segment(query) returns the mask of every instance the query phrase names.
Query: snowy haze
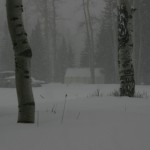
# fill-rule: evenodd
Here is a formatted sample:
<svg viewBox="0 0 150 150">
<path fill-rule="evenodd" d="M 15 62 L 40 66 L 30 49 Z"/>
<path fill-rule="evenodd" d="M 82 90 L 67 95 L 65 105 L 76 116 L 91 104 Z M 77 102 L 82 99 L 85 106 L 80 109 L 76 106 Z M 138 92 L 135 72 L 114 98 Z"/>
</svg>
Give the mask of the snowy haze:
<svg viewBox="0 0 150 150">
<path fill-rule="evenodd" d="M 57 14 L 58 16 L 57 25 L 60 31 L 59 32 L 63 33 L 66 37 L 72 43 L 73 49 L 75 53 L 76 61 L 75 63 L 79 66 L 80 52 L 83 50 L 84 46 L 85 36 L 82 31 L 83 29 L 80 28 L 79 25 L 84 19 L 84 15 L 82 5 L 82 0 L 59 0 L 61 1 L 57 3 Z M 30 36 L 31 33 L 33 29 L 34 29 L 38 19 L 38 15 L 39 13 L 35 11 L 35 7 L 31 7 L 31 9 L 26 5 L 25 5 L 24 12 L 25 16 L 27 13 L 27 18 L 26 16 L 24 20 L 25 24 L 25 27 L 27 31 L 29 36 Z M 103 10 L 104 4 L 103 0 L 93 0 L 94 4 L 95 3 L 91 8 L 91 12 L 96 16 L 99 18 L 101 18 L 101 11 Z M 0 11 L 1 11 L 0 17 L 2 21 L 2 22 L 0 25 L 1 34 L 0 41 L 3 36 L 4 35 L 3 30 L 6 20 L 5 1 L 6 0 L 1 0 L 1 4 L 0 7 L 1 7 Z M 27 4 L 29 0 L 23 0 L 24 4 Z M 31 11 L 32 9 L 33 11 L 33 12 Z"/>
<path fill-rule="evenodd" d="M 81 32 L 82 30 L 79 26 L 82 20 L 83 22 L 84 18 L 84 14 L 82 6 L 82 0 L 65 0 L 62 2 L 62 6 L 61 4 L 59 12 L 61 14 L 62 18 L 64 18 L 63 24 L 64 24 L 67 31 L 70 32 L 73 40 L 72 43 L 73 41 L 74 48 L 77 55 L 77 63 L 79 66 L 79 58 L 80 52 L 81 52 L 83 48 L 85 43 L 84 42 L 85 34 L 84 34 Z M 96 3 L 92 5 L 93 5 L 91 9 L 92 14 L 96 17 L 101 18 L 101 13 L 103 9 L 104 5 L 104 4 L 103 0 L 93 0 L 92 2 Z"/>
<path fill-rule="evenodd" d="M 94 34 L 95 55 L 94 60 L 96 78 L 98 83 L 91 85 L 91 76 L 89 66 L 89 54 L 88 43 L 84 21 L 84 14 L 82 4 L 82 0 L 60 0 L 56 6 L 57 11 L 56 32 L 56 44 L 54 47 L 54 29 L 52 26 L 52 12 L 48 13 L 48 17 L 46 18 L 45 8 L 43 4 L 46 0 L 23 0 L 24 8 L 24 12 L 23 16 L 25 28 L 28 34 L 28 39 L 33 53 L 32 62 L 32 78 L 33 92 L 35 104 L 35 124 L 25 124 L 17 123 L 18 111 L 18 102 L 15 84 L 15 72 L 11 72 L 12 74 L 6 77 L 1 77 L 2 73 L 11 73 L 7 71 L 14 70 L 14 55 L 10 38 L 7 26 L 5 4 L 6 0 L 0 0 L 0 17 L 1 21 L 0 26 L 0 150 L 150 150 L 150 68 L 148 64 L 150 59 L 149 48 L 149 32 L 150 22 L 147 16 L 150 16 L 150 10 L 148 4 L 149 0 L 144 0 L 145 3 L 141 3 L 141 0 L 135 1 L 138 9 L 135 19 L 136 23 L 135 30 L 135 66 L 135 80 L 138 81 L 135 87 L 135 94 L 133 98 L 127 97 L 122 97 L 118 96 L 120 87 L 118 79 L 118 71 L 115 67 L 117 61 L 117 48 L 116 44 L 117 26 L 116 5 L 109 2 L 117 2 L 114 0 L 90 0 L 93 2 L 90 6 L 91 17 L 94 17 L 98 20 L 92 22 Z M 53 49 L 57 50 L 57 65 L 52 66 L 54 58 Z M 55 78 L 52 77 L 52 69 L 56 69 L 55 76 Z M 49 5 L 47 10 L 51 10 L 51 6 Z M 51 0 L 47 0 L 50 4 Z"/>
<path fill-rule="evenodd" d="M 60 78 L 64 79 L 65 74 L 68 68 L 78 67 L 85 68 L 89 68 L 89 54 L 84 13 L 83 9 L 82 0 L 56 0 L 56 43 L 58 59 L 57 65 L 62 64 L 67 60 L 70 59 L 68 64 L 63 65 L 59 68 L 63 69 L 57 74 L 63 74 Z M 95 65 L 95 68 L 99 68 L 103 69 L 105 78 L 105 83 L 119 83 L 118 76 L 118 68 L 117 61 L 118 63 L 117 50 L 117 7 L 114 0 L 90 0 L 90 14 L 92 19 L 92 23 L 94 39 L 94 44 L 93 51 L 95 52 L 93 64 Z M 52 26 L 53 22 L 52 17 L 52 9 L 51 0 L 47 0 L 48 15 L 45 15 L 45 9 L 46 11 L 44 4 L 45 0 L 23 0 L 24 7 L 24 11 L 23 15 L 25 28 L 28 34 L 28 38 L 33 52 L 32 66 L 33 70 L 33 75 L 35 78 L 49 82 L 51 81 L 51 74 L 47 75 L 48 69 L 50 74 L 53 67 L 50 65 L 54 64 L 52 61 L 53 56 L 52 55 L 54 48 L 53 41 L 54 36 L 52 35 L 53 31 Z M 143 3 L 139 0 L 135 1 L 135 6 L 140 11 L 136 11 L 134 19 L 134 52 L 135 78 L 136 84 L 150 84 L 150 70 L 148 65 L 150 60 L 149 49 L 149 29 L 150 19 L 145 18 L 149 15 L 149 7 L 145 4 L 147 0 Z M 1 21 L 0 28 L 0 71 L 14 70 L 14 63 L 12 46 L 7 26 L 5 0 L 0 0 L 0 17 Z M 36 66 L 40 66 L 43 70 L 36 70 Z M 72 57 L 67 53 L 71 48 Z M 49 39 L 47 38 L 46 33 L 50 34 L 49 35 Z M 51 21 L 45 21 L 47 17 Z M 42 58 L 41 62 L 38 61 L 41 56 Z M 52 57 L 50 59 L 45 57 Z M 56 81 L 59 82 L 64 82 L 62 81 Z"/>
</svg>

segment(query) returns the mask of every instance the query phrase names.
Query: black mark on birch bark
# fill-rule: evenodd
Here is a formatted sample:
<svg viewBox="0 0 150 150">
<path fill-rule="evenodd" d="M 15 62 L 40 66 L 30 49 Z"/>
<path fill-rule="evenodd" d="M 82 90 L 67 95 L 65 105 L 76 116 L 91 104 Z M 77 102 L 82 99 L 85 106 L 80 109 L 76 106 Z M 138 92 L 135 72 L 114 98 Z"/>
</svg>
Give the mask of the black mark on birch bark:
<svg viewBox="0 0 150 150">
<path fill-rule="evenodd" d="M 20 53 L 19 56 L 28 57 L 32 57 L 32 53 L 31 49 L 26 49 L 26 50 Z"/>
</svg>

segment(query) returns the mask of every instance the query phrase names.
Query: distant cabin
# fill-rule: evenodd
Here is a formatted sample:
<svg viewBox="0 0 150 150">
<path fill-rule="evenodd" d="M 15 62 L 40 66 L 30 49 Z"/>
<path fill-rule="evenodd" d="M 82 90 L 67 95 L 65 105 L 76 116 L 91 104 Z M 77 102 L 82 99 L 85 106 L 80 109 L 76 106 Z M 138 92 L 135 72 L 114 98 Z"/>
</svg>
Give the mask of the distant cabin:
<svg viewBox="0 0 150 150">
<path fill-rule="evenodd" d="M 90 84 L 91 78 L 90 69 L 88 68 L 68 68 L 66 72 L 64 81 L 66 84 L 77 83 Z M 104 76 L 103 69 L 97 68 L 95 68 L 95 84 L 103 84 L 104 82 Z"/>
</svg>

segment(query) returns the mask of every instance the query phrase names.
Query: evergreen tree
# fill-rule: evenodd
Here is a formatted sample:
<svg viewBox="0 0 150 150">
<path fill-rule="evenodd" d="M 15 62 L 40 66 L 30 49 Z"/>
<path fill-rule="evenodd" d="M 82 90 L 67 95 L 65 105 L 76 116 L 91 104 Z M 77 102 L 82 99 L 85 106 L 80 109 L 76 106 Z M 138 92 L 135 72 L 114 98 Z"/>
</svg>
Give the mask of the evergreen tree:
<svg viewBox="0 0 150 150">
<path fill-rule="evenodd" d="M 96 62 L 96 67 L 99 67 L 104 69 L 105 77 L 105 82 L 108 83 L 115 83 L 116 81 L 116 74 L 118 74 L 117 70 L 116 69 L 117 56 L 115 42 L 114 36 L 113 18 L 112 13 L 116 8 L 116 2 L 113 0 L 105 0 L 106 5 L 105 6 L 103 13 L 102 24 L 101 22 L 100 32 L 98 33 L 97 40 L 97 45 L 95 57 Z"/>
<path fill-rule="evenodd" d="M 102 28 L 100 34 L 98 35 L 98 39 L 97 50 L 95 56 L 96 63 L 96 67 L 99 67 L 104 69 L 105 79 L 105 83 L 114 83 L 115 81 L 115 61 L 113 55 L 113 42 L 112 33 L 111 29 L 106 26 L 105 27 L 105 22 L 102 26 Z"/>
<path fill-rule="evenodd" d="M 86 39 L 86 42 L 85 47 L 83 51 L 81 51 L 80 60 L 80 67 L 84 67 L 82 68 L 87 67 L 85 68 L 89 67 L 89 62 L 90 64 L 89 59 L 89 50 L 87 42 L 88 42 Z"/>
<path fill-rule="evenodd" d="M 148 0 L 138 0 L 137 13 L 139 14 L 139 18 L 138 23 L 135 23 L 140 26 L 138 31 L 140 31 L 139 36 L 139 40 L 136 41 L 138 42 L 137 44 L 140 48 L 138 52 L 139 59 L 139 63 L 140 67 L 138 71 L 139 71 L 139 77 L 140 75 L 139 82 L 139 83 L 150 84 L 150 69 L 149 65 L 150 61 L 150 53 L 149 49 L 150 45 L 150 29 L 149 31 L 150 23 L 150 8 L 149 10 L 150 5 L 150 1 Z"/>
<path fill-rule="evenodd" d="M 57 70 L 56 79 L 55 80 L 59 82 L 63 82 L 62 83 L 64 82 L 64 78 L 67 67 L 68 58 L 67 55 L 68 57 L 67 52 L 67 47 L 66 42 L 64 37 L 63 37 L 61 46 L 60 47 L 58 50 L 57 61 L 57 65 L 56 72 Z"/>
<path fill-rule="evenodd" d="M 75 64 L 74 63 L 74 54 L 71 46 L 69 42 L 69 44 L 67 54 L 67 59 L 66 57 L 67 61 L 67 68 L 73 68 Z"/>
<path fill-rule="evenodd" d="M 14 70 L 14 59 L 13 48 L 11 42 L 10 36 L 8 32 L 8 26 L 5 22 L 4 30 L 4 34 L 5 33 L 3 38 L 2 39 L 1 47 L 0 62 L 0 70 L 4 71 L 9 70 Z"/>
<path fill-rule="evenodd" d="M 49 55 L 50 55 L 43 41 L 44 39 L 42 35 L 41 27 L 39 21 L 35 27 L 35 28 L 32 32 L 30 40 L 32 49 L 33 49 L 33 55 L 32 64 L 32 68 L 33 76 L 38 79 L 43 80 L 47 82 L 50 81 L 51 76 L 50 71 L 50 60 Z"/>
</svg>

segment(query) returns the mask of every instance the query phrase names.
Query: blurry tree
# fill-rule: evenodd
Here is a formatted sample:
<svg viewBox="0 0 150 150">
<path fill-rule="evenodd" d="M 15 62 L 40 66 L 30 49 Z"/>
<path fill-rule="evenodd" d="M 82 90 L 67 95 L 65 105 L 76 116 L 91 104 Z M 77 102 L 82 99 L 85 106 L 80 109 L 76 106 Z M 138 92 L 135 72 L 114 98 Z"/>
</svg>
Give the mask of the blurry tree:
<svg viewBox="0 0 150 150">
<path fill-rule="evenodd" d="M 88 43 L 87 41 L 88 46 L 87 44 L 89 57 L 88 61 L 89 59 L 89 64 L 91 75 L 91 83 L 93 83 L 94 85 L 95 81 L 95 75 L 94 66 L 95 68 L 94 61 L 94 42 L 93 27 L 91 17 L 90 10 L 89 6 L 90 8 L 90 0 L 83 0 L 83 8 L 85 20 L 86 30 L 87 37 Z"/>
<path fill-rule="evenodd" d="M 118 75 L 117 58 L 117 36 L 116 31 L 117 33 L 117 27 L 116 23 L 117 23 L 116 11 L 117 7 L 116 2 L 115 0 L 104 0 L 105 4 L 105 6 L 103 12 L 103 18 L 101 19 L 101 23 L 99 29 L 99 33 L 97 34 L 96 49 L 95 59 L 96 63 L 96 67 L 99 67 L 104 69 L 105 77 L 105 83 L 114 83 L 118 82 L 117 73 Z"/>
<path fill-rule="evenodd" d="M 139 84 L 150 84 L 150 77 L 149 79 L 150 73 L 150 68 L 148 64 L 150 63 L 150 53 L 149 49 L 150 45 L 150 29 L 149 31 L 150 23 L 150 8 L 149 10 L 150 5 L 150 1 L 148 0 L 138 0 L 137 5 L 137 13 L 138 19 L 136 23 L 137 27 L 138 25 L 137 32 L 138 30 L 138 35 L 135 36 L 140 38 L 138 39 L 137 40 L 137 47 L 139 47 L 138 52 L 136 56 L 136 57 L 138 60 L 137 65 L 138 63 L 138 67 L 137 71 L 138 77 L 137 79 Z"/>
<path fill-rule="evenodd" d="M 83 51 L 81 51 L 80 58 L 80 67 L 87 67 L 85 68 L 89 67 L 89 53 L 88 40 L 86 40 L 85 45 L 85 47 Z"/>
<path fill-rule="evenodd" d="M 11 39 L 8 31 L 8 26 L 5 22 L 4 30 L 3 30 L 5 34 L 4 35 L 2 39 L 1 45 L 0 64 L 0 70 L 3 71 L 10 70 L 8 71 L 14 70 L 14 55 L 12 50 L 13 48 L 11 43 Z"/>
<path fill-rule="evenodd" d="M 57 21 L 58 17 L 57 12 L 57 4 L 60 3 L 60 0 L 46 0 L 43 2 L 42 0 L 38 0 L 37 4 L 37 8 L 40 12 L 41 14 L 41 18 L 44 18 L 43 22 L 44 26 L 45 43 L 47 46 L 48 53 L 47 53 L 49 57 L 50 63 L 49 65 L 51 69 L 50 73 L 51 73 L 51 80 L 52 82 L 56 82 L 60 79 L 57 78 L 58 74 L 58 66 L 57 64 L 59 63 L 58 56 L 58 40 L 57 36 L 58 32 L 57 25 Z"/>
<path fill-rule="evenodd" d="M 39 24 L 38 26 L 40 26 L 40 35 L 36 36 L 32 45 L 33 46 L 35 45 L 35 41 L 40 39 L 35 39 L 40 37 L 42 41 L 42 45 L 38 48 L 43 47 L 44 52 L 43 55 L 47 55 L 47 59 L 46 57 L 45 62 L 49 67 L 47 67 L 47 72 L 45 76 L 45 80 L 48 82 L 50 82 L 52 77 L 52 70 L 51 72 L 52 67 L 51 64 L 52 66 L 51 60 L 52 62 L 52 57 L 51 50 L 52 52 L 51 40 L 52 42 L 51 35 L 52 31 L 51 26 L 51 0 L 35 0 L 29 1 L 31 0 L 28 0 L 24 1 L 26 7 L 26 11 L 27 10 L 29 11 L 25 13 L 25 17 L 27 26 L 27 28 L 30 28 L 31 25 L 32 27 L 31 23 L 35 25 L 33 26 L 31 32 L 31 41 L 33 38 L 33 32 L 37 29 L 37 24 Z M 35 56 L 34 56 L 33 61 L 34 63 L 34 60 Z M 39 33 L 35 33 L 34 34 L 38 34 Z M 34 51 L 33 52 L 34 54 Z"/>
<path fill-rule="evenodd" d="M 56 77 L 58 82 L 64 83 L 64 79 L 67 68 L 73 68 L 74 66 L 74 55 L 72 51 L 72 49 L 70 44 L 70 42 L 68 47 L 67 44 L 65 37 L 62 37 L 60 44 L 60 45 L 57 50 L 57 54 L 58 52 L 57 56 L 58 60 L 56 61 L 58 62 L 57 66 L 57 70 L 56 70 L 57 72 Z"/>
<path fill-rule="evenodd" d="M 58 56 L 57 47 L 57 31 L 56 27 L 57 29 L 56 25 L 57 27 L 56 20 L 57 15 L 56 12 L 56 0 L 52 0 L 52 79 L 53 81 L 57 81 L 57 70 L 58 62 L 58 58 L 57 54 Z"/>
<path fill-rule="evenodd" d="M 101 30 L 99 34 L 98 35 L 97 48 L 95 56 L 96 66 L 97 67 L 102 68 L 104 69 L 105 79 L 105 83 L 113 83 L 117 82 L 115 80 L 116 77 L 115 76 L 115 60 L 113 56 L 114 55 L 113 38 L 112 31 L 110 27 L 111 26 L 106 26 L 106 23 L 103 19 L 103 22 L 101 26 Z"/>
<path fill-rule="evenodd" d="M 62 41 L 60 47 L 58 50 L 57 59 L 58 57 L 59 63 L 57 65 L 56 69 L 55 69 L 57 72 L 56 76 L 55 74 L 56 77 L 54 78 L 56 78 L 58 82 L 60 82 L 64 83 L 64 78 L 67 67 L 67 58 L 68 60 L 67 55 L 67 46 L 65 38 L 63 36 Z"/>
<path fill-rule="evenodd" d="M 50 17 L 51 13 L 50 0 L 46 0 L 43 2 L 42 0 L 38 0 L 37 4 L 37 8 L 39 11 L 41 15 L 43 25 L 44 29 L 44 37 L 43 44 L 45 45 L 44 48 L 44 52 L 46 53 L 47 57 L 45 61 L 46 61 L 48 62 L 44 62 L 50 67 L 48 68 L 47 69 L 47 77 L 49 77 L 47 81 L 52 81 L 53 75 L 53 61 L 52 63 L 53 59 L 52 52 L 51 53 L 52 49 L 51 43 L 52 39 L 51 37 L 52 35 L 52 30 L 51 19 L 51 15 Z"/>
<path fill-rule="evenodd" d="M 46 81 L 47 82 L 49 81 L 50 77 L 50 73 L 49 73 L 51 68 L 49 67 L 51 67 L 49 62 L 50 62 L 49 57 L 46 46 L 44 42 L 44 38 L 42 34 L 42 31 L 41 26 L 39 21 L 38 20 L 36 27 L 35 25 L 35 29 L 33 29 L 30 39 L 31 47 L 33 52 L 32 65 L 32 73 L 35 78 Z"/>
<path fill-rule="evenodd" d="M 69 41 L 68 47 L 67 56 L 66 60 L 67 58 L 67 68 L 73 68 L 75 65 L 75 61 L 74 63 L 75 60 L 74 55 L 71 44 Z"/>
</svg>

